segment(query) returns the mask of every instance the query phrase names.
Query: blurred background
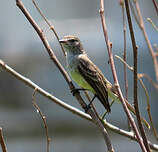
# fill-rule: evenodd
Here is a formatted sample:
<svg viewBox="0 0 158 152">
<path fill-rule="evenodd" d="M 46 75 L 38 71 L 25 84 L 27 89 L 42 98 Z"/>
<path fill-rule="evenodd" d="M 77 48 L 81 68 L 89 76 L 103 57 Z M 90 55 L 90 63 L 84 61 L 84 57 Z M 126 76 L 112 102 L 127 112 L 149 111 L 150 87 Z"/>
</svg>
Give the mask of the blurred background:
<svg viewBox="0 0 158 152">
<path fill-rule="evenodd" d="M 1 2 L 0 9 L 1 18 L 0 21 L 0 59 L 4 61 L 18 72 L 30 79 L 38 85 L 58 98 L 69 104 L 82 110 L 76 100 L 71 94 L 67 84 L 58 70 L 50 59 L 44 47 L 36 33 L 30 24 L 16 5 L 15 0 Z M 17 152 L 23 151 L 24 152 L 43 152 L 46 148 L 45 131 L 40 117 L 32 105 L 32 96 L 33 90 L 28 87 L 0 68 L 0 127 L 2 127 L 7 145 L 8 151 Z M 113 80 L 110 67 L 108 63 L 108 56 L 104 40 L 99 13 L 99 1 L 93 0 L 52 0 L 36 0 L 41 9 L 54 26 L 60 38 L 68 34 L 72 34 L 78 36 L 81 40 L 85 49 L 90 57 L 99 67 L 112 84 Z M 42 111 L 46 117 L 49 129 L 49 135 L 52 139 L 50 146 L 51 151 L 57 152 L 66 151 L 64 152 L 99 151 L 105 151 L 105 144 L 102 136 L 95 125 L 79 117 L 51 102 L 37 93 L 36 100 Z M 122 13 L 119 1 L 113 0 L 105 0 L 105 13 L 109 37 L 113 45 L 113 54 L 122 56 L 123 52 L 123 40 L 122 17 Z M 138 26 L 134 20 L 134 28 L 137 44 L 139 46 L 138 53 L 139 65 L 138 63 L 139 72 L 148 74 L 155 81 L 155 75 L 152 60 L 142 34 Z M 40 25 L 48 39 L 56 55 L 64 67 L 66 67 L 65 58 L 56 39 L 38 13 L 33 5 L 31 0 L 26 0 L 24 4 L 38 24 Z M 140 7 L 145 23 L 146 29 L 152 44 L 158 43 L 158 35 L 146 19 L 149 16 L 158 26 L 158 21 L 152 1 L 140 0 Z M 114 147 L 116 151 L 126 152 L 141 151 L 137 143 L 126 138 L 109 131 Z M 126 117 L 121 105 L 115 102 L 112 107 L 112 112 L 106 116 L 107 121 L 123 129 L 127 129 Z M 157 109 L 158 103 L 157 104 L 158 94 L 149 82 L 144 79 L 144 82 L 150 94 L 151 110 L 155 124 L 158 127 Z M 142 115 L 148 120 L 146 109 L 146 98 L 143 90 L 139 83 L 139 104 Z M 124 93 L 123 64 L 115 58 L 115 63 L 120 84 Z M 132 49 L 128 29 L 127 27 L 127 62 L 132 66 L 133 60 Z M 129 101 L 132 101 L 133 92 L 132 83 L 133 77 L 131 71 L 128 70 L 129 94 Z M 105 110 L 99 102 L 94 102 L 99 113 L 103 114 Z M 149 136 L 153 139 L 151 131 L 147 131 Z"/>
</svg>

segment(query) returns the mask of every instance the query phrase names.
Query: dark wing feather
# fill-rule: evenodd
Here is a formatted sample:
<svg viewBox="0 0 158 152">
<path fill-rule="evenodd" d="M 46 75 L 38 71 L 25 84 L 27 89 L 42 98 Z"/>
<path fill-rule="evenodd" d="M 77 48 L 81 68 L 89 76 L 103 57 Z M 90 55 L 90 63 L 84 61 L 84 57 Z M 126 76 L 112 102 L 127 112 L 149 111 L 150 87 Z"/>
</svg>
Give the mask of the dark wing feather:
<svg viewBox="0 0 158 152">
<path fill-rule="evenodd" d="M 96 95 L 103 105 L 107 110 L 109 112 L 111 111 L 110 106 L 108 100 L 108 93 L 105 79 L 102 73 L 90 59 L 85 55 L 83 56 L 79 56 L 78 60 L 79 58 L 78 70 L 80 73 L 84 78 L 91 86 L 95 91 Z"/>
</svg>

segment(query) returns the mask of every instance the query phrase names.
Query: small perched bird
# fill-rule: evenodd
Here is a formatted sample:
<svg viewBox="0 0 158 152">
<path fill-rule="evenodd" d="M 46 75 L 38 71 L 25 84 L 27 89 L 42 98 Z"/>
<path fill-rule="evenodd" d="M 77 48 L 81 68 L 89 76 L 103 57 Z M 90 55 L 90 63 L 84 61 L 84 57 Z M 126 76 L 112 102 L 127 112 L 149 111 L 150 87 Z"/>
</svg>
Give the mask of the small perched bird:
<svg viewBox="0 0 158 152">
<path fill-rule="evenodd" d="M 87 90 L 91 91 L 94 95 L 94 97 L 90 103 L 92 102 L 95 97 L 97 97 L 103 105 L 107 111 L 108 112 L 110 112 L 111 111 L 110 106 L 108 101 L 108 97 L 110 97 L 112 100 L 117 101 L 120 103 L 121 103 L 116 90 L 116 87 L 112 86 L 112 85 L 104 76 L 98 67 L 90 60 L 85 51 L 80 41 L 77 37 L 70 35 L 66 36 L 62 39 L 58 41 L 62 44 L 64 48 L 67 53 L 66 58 L 67 56 L 68 69 L 72 79 L 82 88 L 77 90 Z M 125 100 L 126 103 L 129 110 L 135 115 L 136 115 L 135 109 L 134 109 L 132 105 L 129 104 L 127 100 Z M 151 127 L 143 117 L 141 117 L 141 121 L 149 128 Z"/>
<path fill-rule="evenodd" d="M 110 106 L 108 101 L 108 97 L 110 94 L 112 87 L 112 86 L 110 83 L 104 76 L 98 67 L 90 60 L 85 51 L 80 41 L 77 37 L 70 35 L 66 36 L 62 39 L 58 41 L 63 45 L 63 46 L 66 52 L 67 52 L 67 57 L 66 55 L 68 66 L 68 70 L 73 80 L 82 88 L 90 91 L 94 94 L 94 98 L 92 100 L 96 97 L 98 98 L 108 112 L 110 112 L 111 111 Z"/>
</svg>

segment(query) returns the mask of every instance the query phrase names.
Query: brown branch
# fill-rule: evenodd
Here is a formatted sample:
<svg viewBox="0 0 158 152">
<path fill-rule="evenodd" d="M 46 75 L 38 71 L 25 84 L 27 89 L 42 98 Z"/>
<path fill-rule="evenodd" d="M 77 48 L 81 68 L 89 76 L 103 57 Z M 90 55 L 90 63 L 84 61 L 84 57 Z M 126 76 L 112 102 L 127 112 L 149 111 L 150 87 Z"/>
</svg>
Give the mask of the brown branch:
<svg viewBox="0 0 158 152">
<path fill-rule="evenodd" d="M 146 78 L 153 86 L 154 88 L 155 86 L 155 88 L 158 92 L 158 84 L 157 84 L 146 74 L 142 74 L 142 77 Z"/>
<path fill-rule="evenodd" d="M 0 126 L 0 145 L 1 143 L 2 152 L 7 152 L 7 149 L 3 136 L 2 128 Z"/>
<path fill-rule="evenodd" d="M 109 59 L 110 63 L 113 76 L 115 84 L 118 94 L 119 97 L 125 111 L 130 122 L 135 134 L 142 149 L 142 151 L 146 152 L 146 150 L 143 141 L 142 143 L 142 139 L 139 133 L 133 118 L 128 109 L 122 93 L 121 90 L 118 80 L 116 72 L 116 68 L 115 68 L 113 56 L 112 51 L 112 49 L 109 42 L 107 30 L 104 14 L 104 0 L 100 0 L 100 13 L 101 19 L 104 35 L 107 48 L 108 53 L 109 55 Z"/>
<path fill-rule="evenodd" d="M 150 152 L 150 148 L 148 143 L 147 138 L 145 134 L 145 132 L 143 126 L 141 122 L 140 114 L 139 110 L 137 90 L 137 48 L 134 34 L 132 22 L 129 8 L 128 0 L 125 0 L 126 13 L 127 15 L 128 22 L 130 33 L 133 50 L 133 54 L 134 66 L 134 81 L 133 79 L 134 83 L 134 105 L 136 113 L 137 120 L 140 131 L 143 141 L 144 145 L 140 145 L 142 146 L 142 150 L 145 151 Z"/>
<path fill-rule="evenodd" d="M 123 16 L 122 15 L 123 21 L 123 30 L 124 44 L 124 51 L 123 58 L 126 63 L 127 54 L 126 56 L 127 52 L 126 54 L 126 27 L 125 16 L 124 5 L 124 1 L 122 5 L 121 4 L 122 8 L 122 12 Z M 124 74 L 125 88 L 125 99 L 128 100 L 128 85 L 127 72 L 125 64 L 124 66 Z"/>
<path fill-rule="evenodd" d="M 127 57 L 126 53 L 127 55 L 126 50 L 126 24 L 125 13 L 125 9 L 124 0 L 120 0 L 120 4 L 122 8 L 122 13 L 123 27 L 123 39 L 124 43 L 123 41 L 124 46 L 123 53 L 124 51 L 123 56 L 123 58 L 126 63 L 126 57 L 127 59 L 126 55 Z M 125 98 L 128 102 L 128 85 L 127 72 L 125 64 L 124 66 L 124 80 L 125 84 L 124 82 L 125 94 Z M 130 131 L 132 129 L 128 119 L 127 117 L 128 127 Z"/>
<path fill-rule="evenodd" d="M 141 13 L 138 1 L 136 0 L 135 2 L 134 0 L 136 8 L 139 19 L 139 23 L 138 21 L 141 31 L 142 29 L 142 32 L 146 41 L 147 45 L 149 49 L 149 51 L 151 55 L 153 62 L 155 71 L 155 75 L 157 83 L 158 83 L 158 63 L 155 53 L 153 49 L 150 41 L 146 32 L 143 19 Z"/>
<path fill-rule="evenodd" d="M 147 18 L 147 20 L 150 24 L 151 22 L 152 27 L 154 28 L 156 32 L 158 32 L 158 28 L 152 20 L 151 18 Z"/>
<path fill-rule="evenodd" d="M 45 128 L 46 136 L 47 141 L 46 152 L 49 152 L 49 147 L 51 139 L 49 136 L 48 130 L 48 126 L 46 120 L 46 118 L 43 114 L 39 106 L 36 104 L 35 95 L 37 89 L 34 89 L 32 96 L 32 103 L 34 107 L 38 112 L 40 114 L 40 118 L 41 117 Z"/>
<path fill-rule="evenodd" d="M 153 3 L 157 14 L 158 16 L 158 6 L 155 0 L 152 0 Z"/>
<path fill-rule="evenodd" d="M 147 99 L 147 110 L 150 122 L 154 135 L 157 141 L 158 139 L 158 137 L 156 129 L 154 126 L 154 121 L 153 123 L 151 112 L 151 108 L 149 100 L 149 96 L 146 88 L 142 80 L 143 79 L 141 79 L 143 74 L 138 74 L 138 76 L 139 80 L 145 91 L 145 92 Z"/>
<path fill-rule="evenodd" d="M 155 129 L 154 124 L 152 118 L 150 104 L 149 99 L 149 95 L 147 89 L 144 84 L 142 80 L 142 78 L 143 78 L 145 74 L 143 74 L 141 73 L 140 75 L 140 72 L 137 76 L 138 80 L 139 80 L 141 85 L 144 90 L 147 100 L 146 99 L 147 103 L 147 110 L 150 122 L 154 135 L 157 140 L 158 140 L 158 136 L 156 131 L 156 127 Z M 133 72 L 133 67 L 129 66 L 122 58 L 116 55 L 114 56 L 121 61 L 127 68 Z"/>
<path fill-rule="evenodd" d="M 44 90 L 27 78 L 23 76 L 10 67 L 1 60 L 0 61 L 0 67 L 4 70 L 11 74 L 13 76 L 18 80 L 19 80 L 25 84 L 29 87 L 33 89 L 36 89 L 36 91 L 46 98 L 60 106 L 66 110 L 67 110 L 78 116 L 87 120 L 94 123 L 94 122 L 91 117 L 87 114 L 81 111 L 76 108 L 69 105 L 57 98 L 52 95 Z M 126 131 L 115 126 L 109 123 L 105 120 L 104 121 L 104 126 L 114 132 L 123 136 L 131 139 L 137 141 L 137 139 L 133 133 L 131 132 Z M 149 141 L 148 141 L 151 148 L 152 149 L 158 151 L 158 145 L 154 144 L 153 144 Z"/>
<path fill-rule="evenodd" d="M 59 37 L 53 25 L 51 25 L 51 24 L 48 20 L 44 15 L 40 9 L 37 5 L 35 1 L 36 0 L 32 0 L 33 3 L 37 10 L 41 16 L 45 21 L 51 30 L 52 30 L 58 41 L 59 43 Z M 60 42 L 59 44 L 60 46 L 64 55 L 65 57 L 66 55 L 66 53 L 62 45 L 61 44 Z"/>
<path fill-rule="evenodd" d="M 58 68 L 65 79 L 69 86 L 70 90 L 73 90 L 75 88 L 69 76 L 65 70 L 56 57 L 47 40 L 39 26 L 37 24 L 29 13 L 24 6 L 21 0 L 16 0 L 16 4 L 23 13 L 35 30 L 43 43 L 44 46 L 50 57 L 55 64 Z M 99 119 L 96 115 L 92 110 L 91 108 L 86 111 L 92 118 L 92 119 L 97 126 L 100 130 L 102 133 L 106 144 L 109 152 L 114 152 L 113 147 L 111 143 L 111 141 L 107 132 L 103 125 Z M 76 93 L 75 96 L 77 100 L 83 109 L 87 108 L 86 107 L 86 104 L 80 95 L 80 93 Z"/>
</svg>

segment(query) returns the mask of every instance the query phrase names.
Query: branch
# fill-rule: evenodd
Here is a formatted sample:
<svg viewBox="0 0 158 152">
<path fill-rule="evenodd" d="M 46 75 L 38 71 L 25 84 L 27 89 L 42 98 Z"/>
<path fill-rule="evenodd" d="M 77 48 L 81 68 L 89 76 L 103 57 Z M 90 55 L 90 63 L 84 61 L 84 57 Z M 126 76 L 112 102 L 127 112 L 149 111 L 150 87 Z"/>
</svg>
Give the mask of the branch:
<svg viewBox="0 0 158 152">
<path fill-rule="evenodd" d="M 51 30 L 52 30 L 58 41 L 59 43 L 59 38 L 57 33 L 54 27 L 55 26 L 52 26 L 50 22 L 48 20 L 43 14 L 39 7 L 37 5 L 35 1 L 36 0 L 32 0 L 33 3 L 37 10 L 41 16 L 45 21 Z M 60 46 L 64 55 L 65 57 L 66 55 L 66 53 L 62 45 L 61 44 L 60 42 L 59 44 Z"/>
<path fill-rule="evenodd" d="M 51 139 L 52 138 L 49 138 L 48 130 L 48 126 L 46 120 L 46 118 L 43 114 L 40 108 L 36 103 L 35 97 L 36 89 L 33 91 L 32 98 L 32 103 L 34 107 L 38 112 L 39 113 L 42 120 L 44 124 L 46 134 L 47 144 L 46 148 L 46 152 L 49 152 L 49 147 Z"/>
<path fill-rule="evenodd" d="M 126 56 L 127 53 L 126 48 L 126 26 L 125 11 L 125 7 L 124 0 L 120 0 L 120 5 L 122 8 L 122 13 L 123 27 L 123 39 L 124 43 L 123 41 L 124 46 L 123 51 L 123 58 L 126 63 L 127 54 Z M 125 98 L 128 102 L 128 85 L 127 72 L 125 64 L 124 66 L 124 82 L 125 94 Z M 128 119 L 127 118 L 128 126 L 129 130 L 131 130 L 132 129 Z"/>
<path fill-rule="evenodd" d="M 104 14 L 104 0 L 100 0 L 100 15 L 103 29 L 105 41 L 106 42 L 107 50 L 109 55 L 109 59 L 110 63 L 113 76 L 115 84 L 118 94 L 119 97 L 121 102 L 122 102 L 123 107 L 126 113 L 130 123 L 131 123 L 131 125 L 135 133 L 137 138 L 138 138 L 138 141 L 141 147 L 144 152 L 146 151 L 144 145 L 142 141 L 142 139 L 139 133 L 133 118 L 128 109 L 126 104 L 122 93 L 121 90 L 118 80 L 116 72 L 116 68 L 115 68 L 113 56 L 112 52 L 112 48 L 109 42 L 107 30 Z"/>
<path fill-rule="evenodd" d="M 154 28 L 156 32 L 158 32 L 158 28 L 152 20 L 151 18 L 147 18 L 147 21 L 151 23 L 152 27 Z"/>
<path fill-rule="evenodd" d="M 138 0 L 136 0 L 135 2 L 134 0 L 136 7 L 137 13 L 139 18 L 139 22 L 138 23 L 140 27 L 140 29 L 141 29 L 145 39 L 148 47 L 149 49 L 149 51 L 151 55 L 153 62 L 155 70 L 155 74 L 157 83 L 158 83 L 158 63 L 155 53 L 153 49 L 150 41 L 146 32 L 143 19 L 141 13 L 139 5 Z"/>
<path fill-rule="evenodd" d="M 2 150 L 2 152 L 7 152 L 7 150 L 5 142 L 3 137 L 2 128 L 0 126 L 0 142 Z"/>
<path fill-rule="evenodd" d="M 16 4 L 23 13 L 35 30 L 43 43 L 44 46 L 50 57 L 55 64 L 58 68 L 65 79 L 69 86 L 70 90 L 73 90 L 75 88 L 69 76 L 62 65 L 60 63 L 56 57 L 47 40 L 39 26 L 37 24 L 29 13 L 24 6 L 21 0 L 16 0 Z M 97 126 L 100 130 L 102 133 L 107 146 L 109 152 L 113 152 L 114 151 L 108 134 L 107 133 L 107 132 L 103 125 L 97 116 L 92 110 L 91 108 L 86 111 L 92 118 L 92 119 Z M 77 100 L 83 109 L 87 108 L 86 107 L 86 104 L 80 95 L 80 93 L 76 93 L 75 96 Z"/>
<path fill-rule="evenodd" d="M 147 103 L 147 110 L 150 122 L 154 135 L 157 140 L 158 140 L 158 136 L 156 130 L 155 126 L 154 128 L 154 123 L 153 122 L 150 108 L 149 95 L 147 90 L 142 80 L 142 77 L 145 77 L 145 75 L 148 76 L 146 74 L 140 73 L 137 75 L 138 80 L 139 80 L 141 85 L 144 90 L 147 100 L 146 99 Z M 133 67 L 129 66 L 122 58 L 116 55 L 114 56 L 121 61 L 127 68 L 133 72 L 133 70 L 134 72 Z"/>
<path fill-rule="evenodd" d="M 57 98 L 52 95 L 44 90 L 27 78 L 23 76 L 10 67 L 1 60 L 0 61 L 0 67 L 9 73 L 17 79 L 24 83 L 25 84 L 29 87 L 35 90 L 43 96 L 45 97 L 56 104 L 78 116 L 94 123 L 94 122 L 91 117 L 87 114 L 81 111 L 76 108 L 69 105 Z M 137 139 L 133 133 L 131 132 L 126 131 L 115 126 L 111 124 L 106 121 L 103 121 L 105 127 L 108 128 L 116 133 L 131 139 L 137 141 Z M 150 146 L 153 150 L 157 150 L 158 152 L 158 145 L 154 144 L 153 144 L 149 141 Z"/>
<path fill-rule="evenodd" d="M 158 16 L 158 6 L 155 0 L 152 0 L 153 3 L 157 14 Z"/>
<path fill-rule="evenodd" d="M 134 105 L 136 113 L 137 120 L 140 131 L 143 141 L 144 145 L 142 143 L 141 146 L 142 150 L 145 151 L 150 152 L 150 148 L 148 143 L 147 138 L 145 134 L 145 132 L 143 126 L 141 122 L 140 114 L 139 110 L 137 90 L 137 48 L 134 34 L 132 22 L 129 8 L 128 0 L 125 0 L 126 13 L 127 15 L 128 22 L 130 33 L 133 50 L 133 54 L 134 66 L 134 81 L 133 79 L 134 83 Z"/>
<path fill-rule="evenodd" d="M 158 92 L 158 84 L 157 84 L 146 74 L 142 74 L 142 77 L 146 78 L 153 86 Z"/>
</svg>

